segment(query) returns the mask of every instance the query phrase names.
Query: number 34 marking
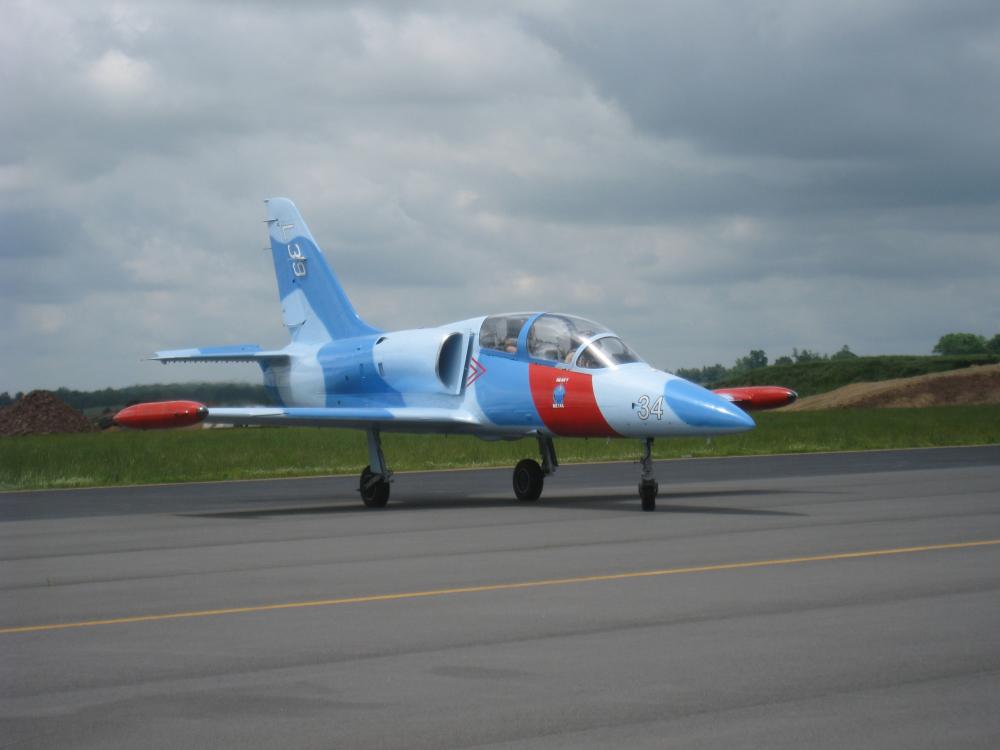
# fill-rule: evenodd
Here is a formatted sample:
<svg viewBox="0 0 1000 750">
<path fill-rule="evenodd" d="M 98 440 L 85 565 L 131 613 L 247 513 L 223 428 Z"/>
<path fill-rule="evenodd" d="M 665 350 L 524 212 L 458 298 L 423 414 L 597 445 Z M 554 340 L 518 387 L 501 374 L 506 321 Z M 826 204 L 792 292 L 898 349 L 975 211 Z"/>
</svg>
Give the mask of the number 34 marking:
<svg viewBox="0 0 1000 750">
<path fill-rule="evenodd" d="M 663 414 L 663 397 L 658 397 L 654 403 L 648 395 L 641 395 L 634 406 L 639 408 L 637 410 L 637 415 L 640 420 L 647 420 L 651 415 L 655 415 L 658 420 L 662 420 Z"/>
</svg>

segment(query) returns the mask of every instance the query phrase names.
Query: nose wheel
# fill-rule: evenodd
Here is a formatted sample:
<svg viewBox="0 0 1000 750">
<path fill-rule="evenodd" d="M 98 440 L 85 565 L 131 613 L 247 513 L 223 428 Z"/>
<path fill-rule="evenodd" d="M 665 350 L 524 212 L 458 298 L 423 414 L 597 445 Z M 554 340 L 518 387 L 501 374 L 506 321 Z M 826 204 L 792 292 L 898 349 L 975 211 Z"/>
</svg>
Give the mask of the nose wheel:
<svg viewBox="0 0 1000 750">
<path fill-rule="evenodd" d="M 641 475 L 638 487 L 642 510 L 646 512 L 655 511 L 658 491 L 658 484 L 654 476 L 652 454 L 653 439 L 648 437 L 645 441 L 643 457 L 640 462 L 641 468 Z"/>
<path fill-rule="evenodd" d="M 656 480 L 641 480 L 638 486 L 642 510 L 648 512 L 655 511 L 656 505 L 656 499 L 658 491 L 658 484 Z"/>
</svg>

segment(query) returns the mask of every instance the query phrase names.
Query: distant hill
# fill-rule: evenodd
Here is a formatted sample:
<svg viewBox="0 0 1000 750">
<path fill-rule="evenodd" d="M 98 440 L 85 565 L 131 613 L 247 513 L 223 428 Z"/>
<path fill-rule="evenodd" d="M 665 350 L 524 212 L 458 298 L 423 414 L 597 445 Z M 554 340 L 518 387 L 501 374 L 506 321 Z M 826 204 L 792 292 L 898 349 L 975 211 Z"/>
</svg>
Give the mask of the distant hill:
<svg viewBox="0 0 1000 750">
<path fill-rule="evenodd" d="M 785 409 L 789 411 L 802 411 L 844 408 L 915 408 L 941 406 L 1000 404 L 1000 364 L 988 364 L 911 377 L 872 382 L 850 384 L 824 393 L 805 397 Z"/>
<path fill-rule="evenodd" d="M 871 382 L 910 377 L 1000 362 L 999 355 L 933 356 L 885 355 L 838 360 L 829 359 L 789 365 L 775 365 L 749 370 L 708 385 L 712 388 L 746 385 L 778 385 L 794 389 L 802 397 L 823 393 L 852 383 Z"/>
</svg>

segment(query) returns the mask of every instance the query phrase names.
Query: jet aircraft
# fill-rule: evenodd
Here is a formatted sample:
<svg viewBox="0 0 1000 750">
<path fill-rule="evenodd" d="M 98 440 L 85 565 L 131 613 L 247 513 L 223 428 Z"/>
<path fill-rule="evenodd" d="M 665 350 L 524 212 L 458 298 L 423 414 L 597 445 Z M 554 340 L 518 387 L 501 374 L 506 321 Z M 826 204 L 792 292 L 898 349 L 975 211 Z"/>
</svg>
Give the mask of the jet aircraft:
<svg viewBox="0 0 1000 750">
<path fill-rule="evenodd" d="M 536 438 L 541 461 L 525 457 L 513 470 L 513 490 L 518 499 L 530 501 L 540 498 L 545 479 L 559 468 L 553 436 L 637 438 L 644 444 L 638 487 L 642 510 L 654 511 L 658 489 L 652 462 L 652 444 L 658 437 L 727 434 L 753 429 L 755 421 L 739 407 L 764 408 L 787 404 L 796 396 L 786 388 L 744 388 L 713 392 L 648 364 L 607 327 L 577 316 L 548 312 L 519 312 L 485 315 L 430 328 L 382 332 L 360 318 L 292 201 L 283 197 L 266 200 L 270 243 L 284 321 L 292 341 L 280 350 L 263 350 L 255 344 L 158 351 L 152 359 L 162 362 L 256 362 L 262 370 L 265 387 L 276 405 L 241 408 L 210 408 L 191 400 L 132 405 L 115 415 L 118 425 L 149 429 L 207 422 L 243 425 L 305 425 L 355 428 L 366 432 L 369 463 L 360 476 L 359 490 L 365 506 L 382 507 L 388 502 L 392 475 L 380 444 L 382 432 L 468 434 L 487 439 Z"/>
</svg>

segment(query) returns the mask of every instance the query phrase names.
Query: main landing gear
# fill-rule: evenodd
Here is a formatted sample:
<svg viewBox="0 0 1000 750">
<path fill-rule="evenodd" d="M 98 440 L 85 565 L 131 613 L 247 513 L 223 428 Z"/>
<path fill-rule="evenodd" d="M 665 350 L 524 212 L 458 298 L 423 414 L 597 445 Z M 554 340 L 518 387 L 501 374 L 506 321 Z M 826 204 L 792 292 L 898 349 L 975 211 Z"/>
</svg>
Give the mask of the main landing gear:
<svg viewBox="0 0 1000 750">
<path fill-rule="evenodd" d="M 386 505 L 389 498 L 392 473 L 387 467 L 382 450 L 380 434 L 376 428 L 367 431 L 368 450 L 370 463 L 361 473 L 359 489 L 364 506 L 371 508 L 380 508 Z"/>
<path fill-rule="evenodd" d="M 650 512 L 656 509 L 656 498 L 658 491 L 658 484 L 654 477 L 652 455 L 653 438 L 646 438 L 643 456 L 640 461 L 641 469 L 640 481 L 638 485 L 639 494 L 643 511 Z"/>
<path fill-rule="evenodd" d="M 555 472 L 559 465 L 552 439 L 544 435 L 537 435 L 542 464 L 532 459 L 524 459 L 517 464 L 513 473 L 513 487 L 516 497 L 522 501 L 535 501 L 541 496 L 545 477 Z M 382 450 L 380 434 L 376 428 L 366 431 L 370 464 L 361 473 L 359 490 L 363 503 L 370 508 L 384 508 L 389 500 L 392 473 L 386 464 Z M 638 487 L 642 510 L 649 512 L 655 510 L 658 484 L 654 476 L 652 456 L 653 438 L 645 438 L 644 451 L 640 461 L 641 473 Z"/>
<path fill-rule="evenodd" d="M 558 467 L 558 462 L 553 441 L 549 436 L 537 435 L 542 461 L 541 465 L 533 459 L 524 459 L 517 464 L 513 473 L 513 487 L 516 497 L 522 501 L 536 501 L 542 493 L 545 476 L 555 472 Z"/>
</svg>

